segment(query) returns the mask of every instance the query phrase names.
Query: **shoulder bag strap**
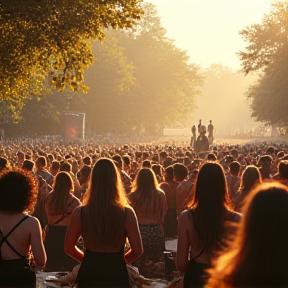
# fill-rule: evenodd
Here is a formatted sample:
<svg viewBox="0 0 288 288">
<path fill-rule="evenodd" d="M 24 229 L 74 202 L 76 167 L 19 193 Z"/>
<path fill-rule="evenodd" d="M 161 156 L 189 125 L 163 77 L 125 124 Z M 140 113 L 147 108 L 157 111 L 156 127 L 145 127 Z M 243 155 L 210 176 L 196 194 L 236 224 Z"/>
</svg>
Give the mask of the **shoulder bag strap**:
<svg viewBox="0 0 288 288">
<path fill-rule="evenodd" d="M 71 214 L 71 212 L 65 211 L 65 212 L 61 218 L 57 220 L 54 224 L 50 224 L 48 225 L 53 226 L 59 223 L 60 222 L 69 215 Z M 75 199 L 73 198 L 71 202 L 68 204 L 68 209 L 70 207 L 72 203 Z"/>
</svg>

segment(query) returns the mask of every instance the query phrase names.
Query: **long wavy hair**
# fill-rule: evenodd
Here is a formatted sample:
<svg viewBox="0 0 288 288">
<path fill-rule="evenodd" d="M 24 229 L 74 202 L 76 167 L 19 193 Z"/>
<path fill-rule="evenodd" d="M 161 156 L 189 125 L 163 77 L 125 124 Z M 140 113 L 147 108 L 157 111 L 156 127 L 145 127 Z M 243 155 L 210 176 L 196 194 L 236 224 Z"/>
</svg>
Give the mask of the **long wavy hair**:
<svg viewBox="0 0 288 288">
<path fill-rule="evenodd" d="M 259 170 L 256 166 L 252 165 L 248 165 L 243 172 L 242 177 L 241 175 L 241 180 L 239 189 L 244 191 L 248 192 L 256 185 L 262 182 L 262 179 L 261 174 Z"/>
<path fill-rule="evenodd" d="M 188 207 L 194 211 L 194 215 L 193 219 L 199 240 L 207 252 L 213 254 L 221 248 L 221 243 L 223 240 L 224 233 L 226 229 L 226 224 L 225 215 L 227 215 L 227 210 L 233 210 L 231 202 L 228 193 L 227 183 L 223 168 L 220 164 L 213 161 L 202 164 L 198 173 L 194 187 L 194 196 Z"/>
<path fill-rule="evenodd" d="M 55 216 L 57 215 L 61 215 L 65 213 L 67 208 L 67 200 L 69 196 L 69 194 L 73 192 L 74 188 L 74 184 L 72 179 L 69 173 L 63 171 L 58 173 L 55 178 L 53 186 L 53 189 L 50 195 L 49 208 L 49 212 L 50 214 Z"/>
<path fill-rule="evenodd" d="M 119 244 L 119 240 L 125 237 L 124 227 L 125 219 L 125 207 L 129 205 L 123 187 L 121 177 L 116 166 L 113 161 L 107 158 L 98 159 L 93 168 L 88 189 L 83 200 L 84 205 L 83 222 L 82 220 L 83 230 L 83 237 L 89 239 L 89 242 L 97 241 L 97 243 L 106 247 L 115 247 L 115 245 Z"/>
<path fill-rule="evenodd" d="M 211 278 L 209 287 L 213 287 L 214 281 L 223 281 L 224 287 L 288 287 L 288 223 L 288 187 L 277 182 L 266 182 L 257 186 L 249 195 L 243 211 L 243 217 L 240 223 L 238 234 L 227 253 L 222 255 L 215 264 L 215 268 L 211 272 Z"/>
<path fill-rule="evenodd" d="M 130 193 L 129 197 L 133 203 L 133 206 L 143 213 L 147 215 L 154 215 L 159 212 L 159 208 L 161 204 L 161 200 L 162 198 L 160 194 L 161 193 L 158 187 L 158 182 L 155 174 L 152 169 L 148 168 L 141 168 L 138 172 L 134 181 L 133 181 L 131 193 Z"/>
</svg>

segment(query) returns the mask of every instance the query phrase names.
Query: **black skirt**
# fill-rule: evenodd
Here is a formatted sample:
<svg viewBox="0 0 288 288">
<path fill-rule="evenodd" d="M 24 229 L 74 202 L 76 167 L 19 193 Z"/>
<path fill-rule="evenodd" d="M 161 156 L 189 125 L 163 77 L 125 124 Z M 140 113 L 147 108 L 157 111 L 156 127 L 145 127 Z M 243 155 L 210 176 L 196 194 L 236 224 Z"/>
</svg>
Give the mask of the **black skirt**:
<svg viewBox="0 0 288 288">
<path fill-rule="evenodd" d="M 187 270 L 184 275 L 184 288 L 203 288 L 206 283 L 209 277 L 209 274 L 205 271 L 210 268 L 211 268 L 211 265 L 207 264 L 200 263 L 193 260 L 191 260 Z"/>
<path fill-rule="evenodd" d="M 83 260 L 77 275 L 76 283 L 78 288 L 106 287 L 121 288 L 126 288 L 130 287 L 128 273 L 125 260 L 124 259 L 124 252 L 112 253 L 102 253 L 86 250 L 84 256 Z"/>
<path fill-rule="evenodd" d="M 45 272 L 58 271 L 72 271 L 75 266 L 79 264 L 79 262 L 67 255 L 64 250 L 64 245 L 67 228 L 67 226 L 48 226 L 48 229 L 44 243 L 47 259 L 46 265 L 44 270 Z"/>
<path fill-rule="evenodd" d="M 34 271 L 31 270 L 29 263 L 27 259 L 22 258 L 20 259 L 6 260 L 0 259 L 0 287 L 6 287 L 29 288 L 35 288 L 36 286 L 36 277 Z"/>
<path fill-rule="evenodd" d="M 178 235 L 178 225 L 177 214 L 177 210 L 173 208 L 174 209 L 168 209 L 165 217 L 163 226 L 164 234 L 165 238 L 176 238 L 174 237 Z"/>
</svg>

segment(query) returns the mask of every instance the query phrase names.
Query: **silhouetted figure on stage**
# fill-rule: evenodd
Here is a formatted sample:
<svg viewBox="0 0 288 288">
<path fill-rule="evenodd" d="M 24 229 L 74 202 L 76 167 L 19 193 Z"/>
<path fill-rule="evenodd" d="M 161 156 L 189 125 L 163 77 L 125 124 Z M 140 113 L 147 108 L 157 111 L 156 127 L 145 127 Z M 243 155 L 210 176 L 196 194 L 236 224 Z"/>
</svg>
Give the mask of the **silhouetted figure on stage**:
<svg viewBox="0 0 288 288">
<path fill-rule="evenodd" d="M 198 126 L 198 133 L 201 134 L 202 128 L 202 121 L 200 118 Z"/>
<path fill-rule="evenodd" d="M 206 133 L 206 127 L 204 126 L 201 127 L 201 132 L 196 141 L 194 144 L 194 151 L 197 153 L 207 151 L 209 150 L 209 142 L 207 136 L 205 135 Z"/>
<path fill-rule="evenodd" d="M 210 124 L 208 126 L 208 137 L 209 145 L 212 145 L 213 143 L 214 137 L 213 133 L 214 131 L 214 127 L 212 123 L 212 120 L 210 120 Z"/>
<path fill-rule="evenodd" d="M 190 146 L 194 146 L 194 142 L 196 141 L 196 127 L 194 124 L 191 129 L 192 135 L 191 137 Z"/>
</svg>

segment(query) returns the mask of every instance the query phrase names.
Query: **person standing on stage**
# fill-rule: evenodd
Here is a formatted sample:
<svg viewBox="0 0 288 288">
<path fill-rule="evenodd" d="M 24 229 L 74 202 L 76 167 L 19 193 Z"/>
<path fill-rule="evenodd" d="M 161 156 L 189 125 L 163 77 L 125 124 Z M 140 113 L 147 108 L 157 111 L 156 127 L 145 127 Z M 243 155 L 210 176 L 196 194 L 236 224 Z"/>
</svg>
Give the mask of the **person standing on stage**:
<svg viewBox="0 0 288 288">
<path fill-rule="evenodd" d="M 192 135 L 190 143 L 190 146 L 194 146 L 194 142 L 196 141 L 196 127 L 194 124 L 191 129 Z"/>
<path fill-rule="evenodd" d="M 203 120 L 199 119 L 198 129 L 198 133 L 201 134 L 202 130 L 202 121 Z"/>
<path fill-rule="evenodd" d="M 212 120 L 209 121 L 210 123 L 207 128 L 209 129 L 207 129 L 208 131 L 208 136 L 209 144 L 211 145 L 213 143 L 214 137 L 213 133 L 214 131 L 214 127 L 212 123 Z"/>
</svg>

